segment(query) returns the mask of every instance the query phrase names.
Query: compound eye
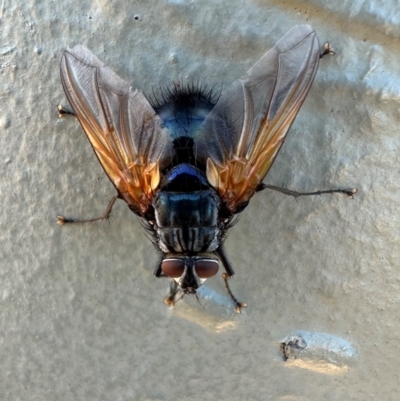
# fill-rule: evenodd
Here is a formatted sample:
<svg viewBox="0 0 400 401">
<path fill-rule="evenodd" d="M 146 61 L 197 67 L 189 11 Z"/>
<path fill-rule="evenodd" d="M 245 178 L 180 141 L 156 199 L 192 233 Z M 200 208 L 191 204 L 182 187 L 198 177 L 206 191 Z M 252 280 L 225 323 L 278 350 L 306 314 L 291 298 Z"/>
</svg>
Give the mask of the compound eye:
<svg viewBox="0 0 400 401">
<path fill-rule="evenodd" d="M 209 278 L 213 276 L 217 273 L 219 269 L 219 265 L 218 261 L 210 259 L 200 259 L 195 262 L 195 270 L 198 277 L 204 279 Z"/>
<path fill-rule="evenodd" d="M 185 263 L 183 260 L 179 259 L 166 259 L 162 261 L 161 266 L 163 273 L 172 278 L 177 278 L 181 277 L 184 272 L 185 267 Z"/>
</svg>

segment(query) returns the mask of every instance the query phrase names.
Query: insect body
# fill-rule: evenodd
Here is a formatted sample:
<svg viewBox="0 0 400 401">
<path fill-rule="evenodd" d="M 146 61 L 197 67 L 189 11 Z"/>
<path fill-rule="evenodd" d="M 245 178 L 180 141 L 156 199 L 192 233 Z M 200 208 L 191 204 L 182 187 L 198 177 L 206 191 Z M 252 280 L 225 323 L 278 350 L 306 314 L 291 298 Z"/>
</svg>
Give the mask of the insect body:
<svg viewBox="0 0 400 401">
<path fill-rule="evenodd" d="M 204 281 L 217 273 L 221 262 L 226 271 L 225 278 L 233 276 L 234 272 L 225 255 L 222 244 L 235 215 L 244 210 L 253 195 L 267 186 L 261 182 L 269 170 L 303 101 L 308 93 L 318 67 L 320 52 L 317 38 L 311 27 L 304 25 L 293 28 L 242 77 L 217 99 L 200 88 L 176 88 L 163 93 L 162 100 L 149 101 L 141 92 L 132 89 L 82 45 L 66 50 L 61 61 L 61 75 L 64 91 L 102 166 L 118 193 L 111 202 L 104 217 L 108 217 L 114 202 L 118 197 L 125 200 L 132 211 L 147 222 L 147 230 L 153 235 L 155 244 L 162 256 L 155 272 L 156 277 L 165 276 L 173 279 L 175 283 L 167 303 L 173 304 L 178 287 L 185 293 L 194 294 Z M 325 192 L 345 192 L 351 196 L 352 190 L 334 190 Z M 243 307 L 232 295 L 238 311 Z M 280 190 L 295 196 L 301 195 L 284 189 Z M 60 224 L 72 221 L 59 217 Z"/>
</svg>

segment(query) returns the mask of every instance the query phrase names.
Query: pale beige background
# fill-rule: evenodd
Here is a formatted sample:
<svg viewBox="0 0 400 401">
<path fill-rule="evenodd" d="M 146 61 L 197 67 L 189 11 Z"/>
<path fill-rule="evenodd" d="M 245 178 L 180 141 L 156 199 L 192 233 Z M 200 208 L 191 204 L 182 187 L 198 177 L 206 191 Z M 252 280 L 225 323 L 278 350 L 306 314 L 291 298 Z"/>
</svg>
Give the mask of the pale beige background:
<svg viewBox="0 0 400 401">
<path fill-rule="evenodd" d="M 0 11 L 0 94 L 1 98 L 0 197 L 0 400 L 88 400 L 398 400 L 400 333 L 400 189 L 399 129 L 400 125 L 400 7 L 397 1 L 233 1 L 97 1 L 3 0 Z M 66 103 L 59 77 L 59 60 L 66 46 L 82 43 L 135 87 L 148 91 L 174 81 L 203 82 L 223 89 L 240 76 L 292 26 L 309 22 L 315 29 L 322 44 L 329 39 L 336 48 L 336 56 L 322 60 L 313 87 L 266 182 L 302 190 L 354 185 L 360 190 L 355 200 L 329 196 L 295 200 L 270 191 L 256 195 L 225 243 L 237 274 L 231 283 L 236 296 L 249 304 L 245 314 L 237 315 L 227 297 L 222 280 L 217 277 L 208 282 L 200 297 L 204 310 L 194 298 L 186 297 L 173 311 L 162 304 L 169 282 L 152 277 L 157 256 L 138 221 L 122 201 L 115 206 L 111 223 L 58 228 L 55 215 L 90 216 L 101 213 L 114 192 L 78 124 L 73 119 L 58 121 L 55 106 Z M 279 350 L 279 342 L 292 335 L 301 335 L 308 347 L 284 363 Z"/>
</svg>

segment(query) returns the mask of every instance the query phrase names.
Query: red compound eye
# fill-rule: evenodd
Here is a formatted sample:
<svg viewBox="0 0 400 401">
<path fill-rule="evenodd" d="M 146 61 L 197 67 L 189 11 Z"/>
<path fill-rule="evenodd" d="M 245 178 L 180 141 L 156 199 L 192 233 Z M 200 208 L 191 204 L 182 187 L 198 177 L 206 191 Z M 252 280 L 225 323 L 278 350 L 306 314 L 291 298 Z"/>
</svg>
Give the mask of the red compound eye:
<svg viewBox="0 0 400 401">
<path fill-rule="evenodd" d="M 183 260 L 179 259 L 166 259 L 162 261 L 161 266 L 163 273 L 172 278 L 179 278 L 183 273 L 185 268 L 185 264 Z"/>
<path fill-rule="evenodd" d="M 195 270 L 198 277 L 204 279 L 209 278 L 213 276 L 217 273 L 219 269 L 219 265 L 218 261 L 210 259 L 200 259 L 196 261 L 195 262 Z"/>
</svg>

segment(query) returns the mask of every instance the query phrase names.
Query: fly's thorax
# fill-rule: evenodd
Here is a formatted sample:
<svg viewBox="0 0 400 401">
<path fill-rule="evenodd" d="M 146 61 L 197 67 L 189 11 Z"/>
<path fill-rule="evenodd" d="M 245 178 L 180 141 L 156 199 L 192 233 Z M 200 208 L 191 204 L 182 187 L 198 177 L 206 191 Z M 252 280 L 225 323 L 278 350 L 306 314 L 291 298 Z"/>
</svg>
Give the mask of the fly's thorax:
<svg viewBox="0 0 400 401">
<path fill-rule="evenodd" d="M 186 293 L 194 294 L 199 287 L 209 278 L 217 274 L 219 267 L 219 261 L 212 253 L 201 253 L 194 255 L 181 254 L 173 253 L 169 253 L 164 256 L 160 266 L 163 274 L 173 279 L 182 289 Z"/>
<path fill-rule="evenodd" d="M 221 228 L 218 219 L 218 212 L 220 204 L 220 198 L 212 188 L 211 189 L 189 192 L 181 192 L 161 191 L 157 193 L 153 199 L 153 206 L 155 213 L 156 226 L 155 227 L 160 248 L 164 253 L 205 252 L 212 252 L 216 250 L 220 244 L 221 236 Z"/>
</svg>

